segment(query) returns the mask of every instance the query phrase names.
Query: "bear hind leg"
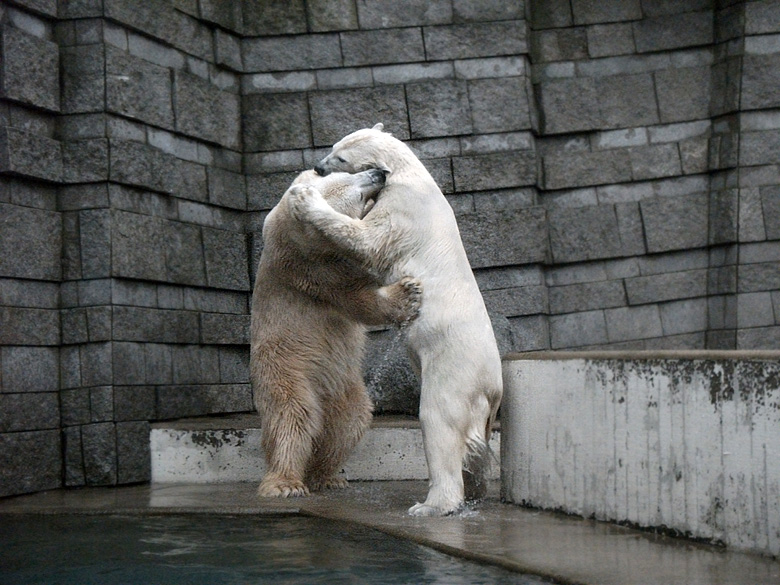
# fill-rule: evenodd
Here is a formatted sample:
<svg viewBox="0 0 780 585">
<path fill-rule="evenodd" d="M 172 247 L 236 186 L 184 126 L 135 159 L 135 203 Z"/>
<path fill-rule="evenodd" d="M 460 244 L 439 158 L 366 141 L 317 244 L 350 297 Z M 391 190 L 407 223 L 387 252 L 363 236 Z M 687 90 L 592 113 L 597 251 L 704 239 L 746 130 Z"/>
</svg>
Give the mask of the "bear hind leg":
<svg viewBox="0 0 780 585">
<path fill-rule="evenodd" d="M 312 490 L 329 489 L 339 489 L 347 487 L 348 482 L 340 473 L 344 464 L 366 432 L 371 422 L 373 407 L 362 380 L 357 379 L 348 386 L 345 392 L 333 401 L 325 415 L 323 432 L 312 457 L 312 462 L 306 479 Z"/>
<path fill-rule="evenodd" d="M 310 494 L 305 482 L 305 470 L 312 455 L 315 443 L 322 430 L 322 415 L 320 406 L 315 394 L 304 380 L 288 381 L 283 384 L 293 391 L 283 393 L 278 386 L 262 399 L 262 445 L 265 453 L 268 469 L 256 492 L 262 497 L 280 497 L 303 496 Z"/>
</svg>

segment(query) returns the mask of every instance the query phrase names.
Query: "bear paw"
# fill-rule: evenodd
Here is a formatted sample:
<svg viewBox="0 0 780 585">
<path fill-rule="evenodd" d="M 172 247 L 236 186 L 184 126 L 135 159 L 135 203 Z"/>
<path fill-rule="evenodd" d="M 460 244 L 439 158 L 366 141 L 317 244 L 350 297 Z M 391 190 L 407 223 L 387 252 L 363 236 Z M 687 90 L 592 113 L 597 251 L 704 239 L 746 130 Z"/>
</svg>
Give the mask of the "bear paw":
<svg viewBox="0 0 780 585">
<path fill-rule="evenodd" d="M 421 308 L 423 290 L 421 282 L 418 279 L 407 276 L 401 279 L 399 283 L 402 288 L 403 294 L 401 305 L 401 314 L 398 322 L 399 326 L 404 327 L 419 316 Z"/>
<path fill-rule="evenodd" d="M 287 195 L 289 199 L 290 211 L 294 218 L 300 221 L 305 221 L 311 212 L 318 208 L 330 208 L 320 191 L 312 186 L 308 185 L 295 185 L 288 190 Z"/>
<path fill-rule="evenodd" d="M 408 514 L 412 516 L 429 517 L 438 517 L 452 515 L 459 511 L 460 505 L 452 508 L 443 508 L 423 503 L 417 503 L 408 510 Z"/>
<path fill-rule="evenodd" d="M 309 495 L 309 490 L 304 483 L 298 480 L 276 479 L 263 480 L 260 484 L 257 491 L 258 496 L 263 497 L 297 497 Z"/>
</svg>

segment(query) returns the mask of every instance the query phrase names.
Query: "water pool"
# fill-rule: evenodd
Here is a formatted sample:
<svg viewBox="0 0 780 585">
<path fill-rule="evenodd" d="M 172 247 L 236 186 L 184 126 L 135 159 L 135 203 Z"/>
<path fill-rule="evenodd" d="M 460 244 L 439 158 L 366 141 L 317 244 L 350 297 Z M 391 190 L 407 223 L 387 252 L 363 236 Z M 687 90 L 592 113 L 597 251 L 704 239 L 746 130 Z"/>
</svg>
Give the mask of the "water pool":
<svg viewBox="0 0 780 585">
<path fill-rule="evenodd" d="M 0 582 L 4 585 L 49 585 L 164 584 L 168 585 L 273 584 L 277 585 L 345 584 L 540 585 L 546 582 L 537 578 L 456 558 L 370 528 L 301 516 L 245 516 L 181 515 L 148 516 L 0 515 Z"/>
</svg>

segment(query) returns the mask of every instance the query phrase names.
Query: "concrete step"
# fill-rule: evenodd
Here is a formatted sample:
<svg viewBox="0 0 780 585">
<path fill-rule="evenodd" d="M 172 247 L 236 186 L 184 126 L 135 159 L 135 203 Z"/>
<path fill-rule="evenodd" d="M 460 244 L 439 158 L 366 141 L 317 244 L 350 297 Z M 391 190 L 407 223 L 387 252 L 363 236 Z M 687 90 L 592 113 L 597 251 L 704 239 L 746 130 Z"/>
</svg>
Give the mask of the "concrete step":
<svg viewBox="0 0 780 585">
<path fill-rule="evenodd" d="M 260 417 L 255 414 L 240 414 L 226 416 L 179 420 L 154 424 L 150 433 L 152 483 L 200 483 L 259 482 L 263 477 L 266 467 L 260 443 Z M 375 417 L 370 429 L 344 467 L 344 473 L 348 479 L 362 481 L 385 480 L 425 480 L 428 476 L 419 422 L 416 418 L 395 416 Z M 500 430 L 496 429 L 489 443 L 496 459 L 491 471 L 491 479 L 499 479 Z"/>
</svg>

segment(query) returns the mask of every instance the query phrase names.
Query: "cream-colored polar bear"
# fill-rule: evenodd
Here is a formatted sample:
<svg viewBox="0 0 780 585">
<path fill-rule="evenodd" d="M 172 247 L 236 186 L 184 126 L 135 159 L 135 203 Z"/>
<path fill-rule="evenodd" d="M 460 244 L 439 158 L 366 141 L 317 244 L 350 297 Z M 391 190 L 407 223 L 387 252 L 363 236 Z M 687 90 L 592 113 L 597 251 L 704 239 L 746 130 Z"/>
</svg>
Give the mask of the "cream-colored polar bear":
<svg viewBox="0 0 780 585">
<path fill-rule="evenodd" d="M 425 502 L 411 507 L 410 513 L 416 515 L 443 515 L 458 510 L 465 498 L 484 496 L 484 474 L 490 462 L 487 444 L 502 394 L 501 360 L 489 317 L 463 247 L 453 211 L 433 179 L 423 165 L 405 144 L 382 131 L 382 124 L 370 129 L 363 129 L 344 137 L 314 169 L 322 175 L 337 171 L 357 172 L 376 167 L 389 171 L 387 182 L 371 212 L 360 220 L 334 211 L 316 192 L 303 190 L 296 194 L 293 212 L 312 223 L 330 240 L 340 245 L 345 253 L 381 276 L 385 282 L 391 282 L 406 274 L 413 274 L 422 281 L 424 288 L 420 316 L 407 328 L 407 339 L 413 363 L 421 377 L 420 419 L 429 473 L 430 488 Z M 468 493 L 464 493 L 464 474 L 467 483 Z"/>
<path fill-rule="evenodd" d="M 370 423 L 372 406 L 363 381 L 361 369 L 366 324 L 403 324 L 417 317 L 421 293 L 419 281 L 407 277 L 386 287 L 356 262 L 347 258 L 312 226 L 298 220 L 291 212 L 290 201 L 300 189 L 315 192 L 342 214 L 359 219 L 374 205 L 374 197 L 384 184 L 385 173 L 376 169 L 357 174 L 337 173 L 322 178 L 312 171 L 302 173 L 266 218 L 263 229 L 264 244 L 252 297 L 250 371 L 256 407 L 262 418 L 262 444 L 269 467 L 257 491 L 262 496 L 301 496 L 313 489 L 346 486 L 346 481 L 337 474 Z"/>
</svg>

